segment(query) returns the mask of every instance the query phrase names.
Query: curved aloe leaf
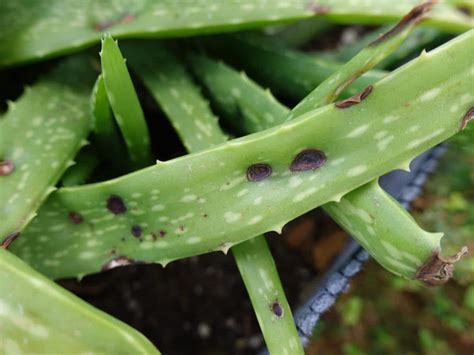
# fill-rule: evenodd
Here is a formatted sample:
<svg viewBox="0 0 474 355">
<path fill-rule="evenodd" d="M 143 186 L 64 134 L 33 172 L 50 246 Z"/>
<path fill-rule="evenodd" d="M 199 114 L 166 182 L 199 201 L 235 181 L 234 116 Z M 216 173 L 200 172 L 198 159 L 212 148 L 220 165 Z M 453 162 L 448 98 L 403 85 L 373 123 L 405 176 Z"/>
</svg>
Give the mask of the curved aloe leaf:
<svg viewBox="0 0 474 355">
<path fill-rule="evenodd" d="M 0 331 L 2 335 L 0 339 L 0 353 L 4 354 L 63 353 L 73 354 L 86 353 L 105 353 L 154 354 L 159 354 L 158 350 L 141 334 L 129 326 L 88 304 L 37 272 L 15 256 L 4 249 L 0 247 Z"/>
<path fill-rule="evenodd" d="M 343 197 L 339 203 L 325 204 L 323 208 L 350 233 L 365 246 L 367 250 L 389 270 L 399 275 L 414 279 L 418 276 L 417 270 L 422 270 L 425 264 L 435 255 L 439 256 L 441 234 L 433 234 L 422 231 L 402 207 L 379 188 L 377 182 L 372 182 Z M 228 113 L 225 117 L 234 118 L 234 122 L 244 127 L 252 127 L 256 118 L 265 124 L 264 112 L 278 111 L 273 120 L 280 124 L 287 119 L 289 110 L 276 103 L 274 99 L 244 76 L 238 74 L 230 68 L 221 63 L 216 63 L 202 56 L 192 55 L 190 61 L 195 73 L 211 94 L 215 105 Z M 303 114 L 333 99 L 336 93 L 344 88 L 355 75 L 359 75 L 391 53 L 397 45 L 407 34 L 402 31 L 375 49 L 370 46 L 363 50 L 340 70 L 327 79 L 292 111 Z M 430 285 L 447 281 L 452 274 L 452 260 L 448 258 L 446 262 L 440 262 L 437 269 L 432 268 L 430 277 L 425 273 L 422 280 Z M 405 244 L 404 255 L 411 259 L 399 258 L 400 254 L 392 254 L 391 250 L 397 250 L 399 244 L 406 241 L 408 235 L 412 243 Z M 372 208 L 366 208 L 364 202 L 368 200 L 376 202 L 377 206 L 386 213 L 374 214 Z M 260 113 L 258 117 L 244 114 L 249 111 Z M 239 107 L 239 111 L 233 111 L 228 108 Z M 258 106 L 254 99 L 258 97 Z M 360 220 L 358 216 L 367 217 Z M 394 217 L 388 219 L 389 214 Z M 363 129 L 358 130 L 363 134 Z M 425 239 L 428 235 L 431 239 Z M 418 260 L 417 264 L 412 262 Z M 416 244 L 416 248 L 411 247 Z"/>
<path fill-rule="evenodd" d="M 232 65 L 243 69 L 253 78 L 272 89 L 279 96 L 288 97 L 299 101 L 331 75 L 340 69 L 343 64 L 338 62 L 321 59 L 316 59 L 312 56 L 283 46 L 273 39 L 260 35 L 248 33 L 244 34 L 208 37 L 200 39 L 199 43 L 203 44 L 207 50 L 216 55 L 223 58 Z M 365 74 L 351 85 L 350 89 L 345 92 L 345 96 L 350 96 L 362 90 L 369 85 L 383 78 L 387 72 L 380 70 L 371 70 Z"/>
<path fill-rule="evenodd" d="M 126 47 L 126 52 L 132 66 L 164 110 L 190 152 L 195 152 L 227 140 L 227 136 L 222 132 L 215 117 L 181 62 L 171 50 L 162 45 L 151 42 L 138 42 Z M 236 262 L 249 294 L 258 321 L 270 353 L 276 353 L 286 350 L 292 354 L 304 354 L 296 328 L 295 323 L 272 257 L 264 236 L 259 236 L 248 241 L 235 245 L 232 249 Z M 225 247 L 223 251 L 227 253 Z"/>
<path fill-rule="evenodd" d="M 186 149 L 192 153 L 224 142 L 228 139 L 220 130 L 217 119 L 210 110 L 207 104 L 200 95 L 199 90 L 188 77 L 184 67 L 175 63 L 178 59 L 168 50 L 158 44 L 148 41 L 142 41 L 129 45 L 125 44 L 124 50 L 134 71 L 138 73 L 145 85 L 150 91 L 168 117 L 181 138 Z"/>
<path fill-rule="evenodd" d="M 11 104 L 8 111 L 0 120 L 0 242 L 5 239 L 20 232 L 35 215 L 36 211 L 54 187 L 67 167 L 73 164 L 72 160 L 81 147 L 86 144 L 85 140 L 90 130 L 91 122 L 88 107 L 88 98 L 92 83 L 93 74 L 85 58 L 70 58 L 31 88 L 26 88 L 23 96 L 16 102 Z"/>
<path fill-rule="evenodd" d="M 116 120 L 124 138 L 128 151 L 132 165 L 136 168 L 140 168 L 151 165 L 152 159 L 150 138 L 146 121 L 131 79 L 117 43 L 113 40 L 111 36 L 105 36 L 102 42 L 102 49 L 100 53 L 102 68 L 102 76 L 108 99 Z"/>
<path fill-rule="evenodd" d="M 36 60 L 76 51 L 98 42 L 104 31 L 110 32 L 114 37 L 173 37 L 250 28 L 302 19 L 317 15 L 338 23 L 355 23 L 374 24 L 397 20 L 414 6 L 419 4 L 419 0 L 400 0 L 395 4 L 388 1 L 371 0 L 351 3 L 338 0 L 321 0 L 317 1 L 299 0 L 287 1 L 245 0 L 217 3 L 212 0 L 199 0 L 187 5 L 172 1 L 136 0 L 79 1 L 72 3 L 56 0 L 5 0 L 0 3 L 0 66 L 10 65 L 27 61 Z M 468 30 L 472 25 L 470 18 L 450 4 L 440 2 L 426 23 L 444 30 L 458 32 Z"/>
<path fill-rule="evenodd" d="M 428 148 L 457 133 L 469 108 L 473 106 L 474 96 L 470 92 L 473 70 L 470 58 L 474 44 L 474 30 L 420 57 L 395 71 L 374 86 L 371 94 L 360 104 L 344 109 L 331 105 L 325 106 L 272 129 L 231 141 L 211 149 L 172 160 L 107 182 L 60 190 L 51 196 L 25 234 L 12 245 L 13 251 L 50 277 L 76 276 L 99 271 L 112 263 L 139 260 L 165 263 L 169 261 L 231 246 L 269 230 L 279 231 L 288 220 L 327 202 L 339 200 L 346 193 L 405 163 Z M 84 217 L 82 223 L 74 224 L 66 216 L 72 211 Z M 45 254 L 64 267 L 60 269 L 44 264 Z M 131 232 L 134 225 L 141 225 L 141 238 L 134 237 Z M 382 140 L 386 149 L 379 147 L 380 132 L 386 132 Z M 363 134 L 355 135 L 362 125 L 367 127 Z M 438 71 L 441 64 L 446 69 Z M 377 149 L 374 160 L 374 145 Z"/>
</svg>

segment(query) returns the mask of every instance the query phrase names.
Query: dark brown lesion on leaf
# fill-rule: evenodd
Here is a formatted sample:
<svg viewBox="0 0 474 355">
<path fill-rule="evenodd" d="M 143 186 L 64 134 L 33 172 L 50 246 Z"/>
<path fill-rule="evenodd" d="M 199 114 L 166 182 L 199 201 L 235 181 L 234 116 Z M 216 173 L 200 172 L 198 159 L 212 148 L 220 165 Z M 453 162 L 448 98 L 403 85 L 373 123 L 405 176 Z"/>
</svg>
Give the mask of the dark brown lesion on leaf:
<svg viewBox="0 0 474 355">
<path fill-rule="evenodd" d="M 142 229 L 140 225 L 133 225 L 131 228 L 131 233 L 134 237 L 139 238 L 142 234 Z"/>
<path fill-rule="evenodd" d="M 415 276 L 415 279 L 424 283 L 429 286 L 435 286 L 440 285 L 445 283 L 452 277 L 455 263 L 460 260 L 462 256 L 468 252 L 468 248 L 464 246 L 458 253 L 451 257 L 445 257 L 441 256 L 439 250 L 432 254 L 428 259 L 418 270 Z"/>
<path fill-rule="evenodd" d="M 83 223 L 84 220 L 81 214 L 77 212 L 72 211 L 68 213 L 68 219 L 74 224 L 79 224 Z"/>
<path fill-rule="evenodd" d="M 14 232 L 10 234 L 5 238 L 3 240 L 0 244 L 0 248 L 1 247 L 5 249 L 8 249 L 11 244 L 17 239 L 20 234 L 19 232 Z"/>
<path fill-rule="evenodd" d="M 282 306 L 278 300 L 276 300 L 271 303 L 270 308 L 273 314 L 278 318 L 282 318 L 284 314 L 284 311 Z"/>
<path fill-rule="evenodd" d="M 352 106 L 361 102 L 369 96 L 373 90 L 373 87 L 374 86 L 370 85 L 367 87 L 361 92 L 355 95 L 344 100 L 339 101 L 334 104 L 338 108 L 346 108 Z"/>
<path fill-rule="evenodd" d="M 111 212 L 116 215 L 120 214 L 124 214 L 127 210 L 127 208 L 121 197 L 117 195 L 111 195 L 107 200 L 106 205 L 107 209 Z"/>
<path fill-rule="evenodd" d="M 13 162 L 10 160 L 0 160 L 0 176 L 7 176 L 11 174 L 15 170 L 15 166 Z"/>
<path fill-rule="evenodd" d="M 422 20 L 424 15 L 431 10 L 436 3 L 436 1 L 429 1 L 415 7 L 406 15 L 391 29 L 369 44 L 369 46 L 375 46 L 387 40 L 403 30 L 408 26 L 412 24 L 415 24 Z"/>
<path fill-rule="evenodd" d="M 247 177 L 248 181 L 255 182 L 261 181 L 262 180 L 268 177 L 272 174 L 272 169 L 270 165 L 268 164 L 262 163 L 258 163 L 250 166 L 247 170 Z"/>
<path fill-rule="evenodd" d="M 474 107 L 471 107 L 466 113 L 463 117 L 461 123 L 461 127 L 460 129 L 461 131 L 465 129 L 470 121 L 473 119 L 474 119 Z"/>
<path fill-rule="evenodd" d="M 320 167 L 325 164 L 326 160 L 326 156 L 324 152 L 320 150 L 316 149 L 305 149 L 296 155 L 291 164 L 289 168 L 292 172 L 306 171 L 310 170 L 314 170 Z"/>
</svg>

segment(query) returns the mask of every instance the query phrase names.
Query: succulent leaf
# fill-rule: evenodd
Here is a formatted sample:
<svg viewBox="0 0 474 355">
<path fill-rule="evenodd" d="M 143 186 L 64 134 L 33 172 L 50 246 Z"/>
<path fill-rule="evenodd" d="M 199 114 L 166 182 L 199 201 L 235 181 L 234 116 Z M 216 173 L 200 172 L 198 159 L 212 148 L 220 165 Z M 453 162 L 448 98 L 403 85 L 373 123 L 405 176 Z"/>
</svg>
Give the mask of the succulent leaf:
<svg viewBox="0 0 474 355">
<path fill-rule="evenodd" d="M 111 36 L 106 35 L 102 41 L 101 59 L 103 80 L 109 102 L 127 147 L 131 163 L 136 168 L 142 168 L 151 165 L 152 159 L 150 139 L 147 124 L 130 76 L 123 58 L 117 44 Z"/>
<path fill-rule="evenodd" d="M 12 234 L 20 232 L 35 215 L 36 211 L 55 186 L 64 171 L 70 166 L 75 155 L 85 143 L 91 127 L 91 122 L 88 106 L 88 98 L 93 76 L 91 69 L 84 58 L 70 58 L 30 88 L 26 88 L 23 95 L 0 120 L 0 159 L 1 163 L 0 182 L 0 214 L 1 218 L 0 229 L 0 241 Z"/>
<path fill-rule="evenodd" d="M 63 189 L 51 196 L 22 238 L 18 238 L 11 246 L 13 251 L 50 277 L 77 276 L 98 271 L 120 255 L 128 259 L 162 263 L 230 246 L 270 230 L 279 230 L 289 220 L 327 202 L 339 200 L 345 194 L 387 172 L 458 132 L 465 114 L 473 105 L 474 97 L 470 92 L 473 73 L 471 54 L 474 49 L 474 31 L 470 31 L 398 69 L 373 86 L 372 93 L 361 103 L 342 110 L 332 104 L 310 112 L 272 129 L 233 140 L 208 150 L 171 160 L 107 182 Z M 63 268 L 46 266 L 41 255 L 54 255 L 61 252 L 55 259 Z M 84 223 L 72 224 L 66 217 L 71 210 L 84 216 Z M 131 227 L 136 224 L 143 226 L 143 238 L 131 236 Z M 267 166 L 264 180 L 248 181 L 249 171 L 261 176 Z M 289 167 L 313 165 L 321 166 L 314 170 L 298 171 Z M 363 134 L 355 135 L 362 125 L 367 127 Z M 160 231 L 167 231 L 166 237 L 160 237 Z"/>
<path fill-rule="evenodd" d="M 88 304 L 37 272 L 15 256 L 4 249 L 0 247 L 0 331 L 2 335 L 0 342 L 0 353 L 5 354 L 62 353 L 105 353 L 154 354 L 159 354 L 158 350 L 139 332 L 116 319 Z"/>
<path fill-rule="evenodd" d="M 188 75 L 183 65 L 178 65 L 179 61 L 178 57 L 162 45 L 149 41 L 140 41 L 123 47 L 132 68 L 140 77 L 168 117 L 176 130 L 188 151 L 195 152 L 225 142 L 227 138 L 220 129 L 217 118 L 213 115 L 207 104 L 201 96 L 199 90 Z"/>
</svg>

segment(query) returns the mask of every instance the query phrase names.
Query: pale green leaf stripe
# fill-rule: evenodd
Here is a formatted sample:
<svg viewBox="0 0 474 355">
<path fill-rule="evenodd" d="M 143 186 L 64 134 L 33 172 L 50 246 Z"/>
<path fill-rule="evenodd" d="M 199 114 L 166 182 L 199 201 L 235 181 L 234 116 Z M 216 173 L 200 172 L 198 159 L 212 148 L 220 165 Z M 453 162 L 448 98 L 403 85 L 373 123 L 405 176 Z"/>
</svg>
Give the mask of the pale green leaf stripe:
<svg viewBox="0 0 474 355">
<path fill-rule="evenodd" d="M 421 1 L 415 0 L 384 1 L 374 0 L 359 1 L 321 0 L 315 2 L 307 0 L 232 0 L 228 1 L 198 0 L 192 2 L 185 0 L 107 0 L 101 1 L 89 0 L 2 0 L 0 4 L 0 67 L 55 56 L 80 50 L 99 41 L 104 30 L 118 38 L 127 37 L 141 38 L 146 37 L 172 37 L 237 30 L 307 18 L 316 14 L 334 22 L 374 24 L 397 20 Z M 436 7 L 426 24 L 450 31 L 458 32 L 467 30 L 473 25 L 468 16 L 446 3 L 440 3 Z"/>
<path fill-rule="evenodd" d="M 173 52 L 162 44 L 149 41 L 141 41 L 126 45 L 124 50 L 132 67 L 139 75 L 154 97 L 158 102 L 179 134 L 188 151 L 195 152 L 226 141 L 227 137 L 220 128 L 216 118 L 179 59 Z M 264 236 L 262 235 L 245 242 L 235 245 L 232 250 L 236 262 L 248 292 L 258 321 L 268 349 L 271 354 L 286 351 L 290 354 L 303 354 L 302 346 L 296 329 L 294 320 L 272 257 Z M 272 310 L 277 307 L 282 310 L 282 314 L 276 316 Z"/>
<path fill-rule="evenodd" d="M 32 87 L 27 87 L 24 94 L 15 102 L 10 104 L 8 112 L 0 119 L 0 160 L 11 161 L 15 169 L 8 175 L 0 177 L 0 242 L 10 234 L 20 232 L 35 215 L 36 211 L 54 187 L 67 167 L 73 164 L 72 160 L 81 147 L 86 144 L 85 140 L 89 133 L 91 124 L 88 101 L 93 82 L 92 70 L 85 58 L 71 58 L 61 64 Z"/>
<path fill-rule="evenodd" d="M 127 147 L 131 163 L 136 168 L 142 168 L 151 165 L 153 161 L 151 151 L 151 144 L 147 124 L 130 76 L 118 46 L 111 36 L 107 35 L 102 40 L 101 60 L 103 80 L 109 102 Z"/>
<path fill-rule="evenodd" d="M 344 109 L 328 105 L 271 129 L 227 142 L 211 149 L 171 160 L 107 182 L 72 188 L 64 188 L 52 195 L 23 235 L 12 244 L 11 249 L 50 277 L 78 276 L 98 271 L 116 257 L 110 253 L 132 259 L 161 263 L 228 247 L 270 230 L 280 231 L 282 226 L 298 215 L 330 201 L 337 201 L 346 193 L 405 163 L 430 147 L 459 132 L 463 116 L 474 104 L 474 96 L 471 91 L 474 70 L 471 58 L 474 30 L 416 59 L 393 72 L 374 86 L 372 93 L 360 104 Z M 306 148 L 316 148 L 325 152 L 327 160 L 323 167 L 314 171 L 291 172 L 288 168 L 297 153 Z M 246 177 L 247 170 L 253 163 L 270 163 L 274 171 L 269 178 L 259 182 L 249 182 Z M 113 214 L 107 207 L 107 201 L 113 195 L 118 196 L 128 208 L 127 213 Z M 67 218 L 68 211 L 75 211 L 84 217 L 84 224 L 71 224 Z M 389 130 L 385 149 L 377 144 L 378 132 Z M 144 225 L 141 240 L 131 235 L 131 225 Z M 368 127 L 362 135 L 356 135 L 354 131 L 364 125 Z M 168 232 L 162 239 L 153 237 L 162 230 Z M 193 193 L 182 186 L 193 186 Z M 46 265 L 44 255 L 50 256 Z"/>
<path fill-rule="evenodd" d="M 159 354 L 158 350 L 141 334 L 127 325 L 90 305 L 37 272 L 15 256 L 4 249 L 0 247 L 0 354 L 38 354 L 43 353 L 54 354 L 92 354 Z"/>
</svg>

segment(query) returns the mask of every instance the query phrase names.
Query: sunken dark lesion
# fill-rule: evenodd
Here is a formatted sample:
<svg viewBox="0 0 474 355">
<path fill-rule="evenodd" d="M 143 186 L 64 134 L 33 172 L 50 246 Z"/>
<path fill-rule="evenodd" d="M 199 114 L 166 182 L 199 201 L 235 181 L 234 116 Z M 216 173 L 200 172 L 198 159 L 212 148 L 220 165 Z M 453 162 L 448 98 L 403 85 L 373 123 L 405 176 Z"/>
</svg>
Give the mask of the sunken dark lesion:
<svg viewBox="0 0 474 355">
<path fill-rule="evenodd" d="M 446 283 L 453 275 L 454 268 L 454 264 L 460 260 L 468 251 L 467 247 L 464 246 L 458 253 L 453 256 L 449 257 L 445 257 L 441 256 L 439 249 L 433 253 L 427 260 L 417 271 L 415 275 L 415 279 L 422 282 L 428 286 L 437 286 Z"/>
<path fill-rule="evenodd" d="M 373 90 L 373 86 L 369 84 L 369 86 L 359 93 L 348 98 L 340 101 L 335 102 L 335 107 L 343 109 L 360 103 L 364 100 L 371 94 Z"/>
<path fill-rule="evenodd" d="M 247 180 L 251 182 L 257 182 L 265 179 L 271 175 L 272 173 L 272 168 L 269 164 L 263 163 L 258 163 L 251 165 L 247 170 L 246 177 L 247 175 Z"/>
<path fill-rule="evenodd" d="M 428 1 L 415 7 L 406 15 L 391 29 L 369 44 L 369 46 L 376 46 L 385 41 L 389 39 L 403 30 L 410 25 L 415 24 L 419 22 L 424 19 L 424 15 L 431 10 L 436 3 L 436 1 Z"/>
<path fill-rule="evenodd" d="M 84 222 L 84 218 L 83 217 L 80 213 L 73 211 L 72 211 L 68 213 L 68 219 L 74 224 L 81 224 Z"/>
<path fill-rule="evenodd" d="M 284 315 L 284 310 L 281 304 L 278 300 L 276 300 L 271 303 L 270 308 L 271 312 L 278 318 L 282 318 Z"/>
<path fill-rule="evenodd" d="M 305 149 L 296 155 L 289 167 L 289 171 L 296 172 L 314 170 L 319 168 L 326 163 L 327 158 L 324 152 L 318 149 Z"/>
<path fill-rule="evenodd" d="M 120 196 L 116 195 L 110 195 L 106 202 L 106 208 L 112 213 L 116 215 L 123 214 L 127 212 L 127 208 L 123 200 Z"/>
<path fill-rule="evenodd" d="M 13 232 L 3 239 L 0 243 L 0 247 L 5 248 L 3 249 L 8 249 L 15 240 L 19 237 L 20 233 L 18 232 Z"/>
<path fill-rule="evenodd" d="M 3 160 L 0 159 L 0 177 L 3 176 L 8 176 L 14 172 L 15 168 L 15 166 L 12 160 L 7 159 Z"/>
</svg>

